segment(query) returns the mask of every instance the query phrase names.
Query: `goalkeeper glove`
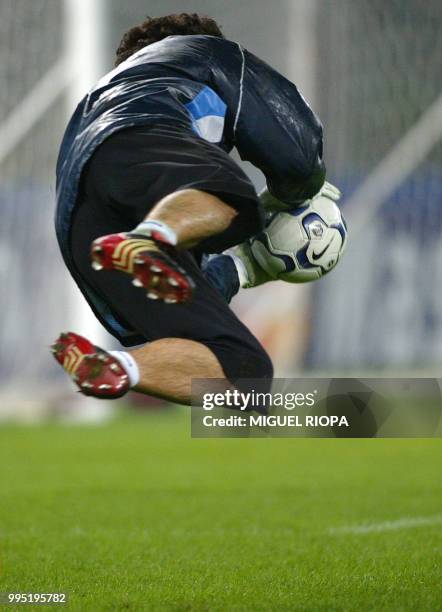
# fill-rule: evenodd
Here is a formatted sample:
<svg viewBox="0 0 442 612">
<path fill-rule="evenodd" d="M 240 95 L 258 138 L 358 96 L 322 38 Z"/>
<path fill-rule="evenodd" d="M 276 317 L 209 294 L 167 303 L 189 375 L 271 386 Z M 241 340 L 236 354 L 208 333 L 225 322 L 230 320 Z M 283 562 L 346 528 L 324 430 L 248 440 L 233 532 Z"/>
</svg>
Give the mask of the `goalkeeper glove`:
<svg viewBox="0 0 442 612">
<path fill-rule="evenodd" d="M 264 188 L 259 195 L 260 201 L 266 211 L 286 211 L 294 208 L 293 204 L 290 205 L 283 202 L 271 195 L 267 188 Z M 321 197 L 326 197 L 335 202 L 338 202 L 341 196 L 340 190 L 329 182 L 325 181 L 319 192 L 312 198 L 301 203 L 299 207 L 305 206 L 306 205 L 316 198 Z"/>
</svg>

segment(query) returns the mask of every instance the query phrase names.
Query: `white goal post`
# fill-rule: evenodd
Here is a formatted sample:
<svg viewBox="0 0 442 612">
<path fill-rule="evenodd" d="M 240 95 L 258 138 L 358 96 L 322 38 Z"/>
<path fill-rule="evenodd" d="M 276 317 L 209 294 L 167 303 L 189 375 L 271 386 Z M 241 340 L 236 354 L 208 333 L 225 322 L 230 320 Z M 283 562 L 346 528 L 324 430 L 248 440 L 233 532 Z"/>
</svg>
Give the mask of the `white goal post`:
<svg viewBox="0 0 442 612">
<path fill-rule="evenodd" d="M 106 410 L 106 404 L 82 397 L 79 403 L 70 381 L 55 364 L 48 347 L 63 329 L 71 329 L 88 336 L 96 343 L 110 343 L 107 336 L 64 267 L 56 242 L 53 221 L 55 201 L 55 163 L 62 134 L 75 107 L 90 88 L 111 67 L 105 66 L 105 39 L 109 7 L 106 0 L 40 0 L 30 3 L 26 0 L 5 0 L 0 6 L 0 25 L 3 65 L 0 69 L 5 81 L 0 98 L 0 180 L 0 204 L 2 208 L 0 251 L 0 266 L 2 325 L 0 331 L 0 418 L 38 418 L 39 414 L 62 410 L 74 401 L 76 414 L 85 413 L 92 418 Z M 14 45 L 18 30 L 21 34 L 22 45 Z"/>
<path fill-rule="evenodd" d="M 64 0 L 65 31 L 66 35 L 65 62 L 70 79 L 67 100 L 67 115 L 70 116 L 82 98 L 109 69 L 106 65 L 105 55 L 107 22 L 107 9 L 105 0 Z M 72 282 L 72 318 L 71 325 L 98 345 L 104 344 L 107 334 L 94 316 L 89 306 L 75 284 Z"/>
</svg>

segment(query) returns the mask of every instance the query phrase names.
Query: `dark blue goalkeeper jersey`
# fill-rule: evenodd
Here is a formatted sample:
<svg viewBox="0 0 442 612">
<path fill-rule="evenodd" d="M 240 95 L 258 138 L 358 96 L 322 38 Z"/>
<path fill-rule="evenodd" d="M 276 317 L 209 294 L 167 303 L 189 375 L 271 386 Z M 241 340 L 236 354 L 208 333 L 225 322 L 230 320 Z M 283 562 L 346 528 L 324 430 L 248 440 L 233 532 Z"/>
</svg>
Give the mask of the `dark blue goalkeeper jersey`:
<svg viewBox="0 0 442 612">
<path fill-rule="evenodd" d="M 167 121 L 188 129 L 227 152 L 236 147 L 242 159 L 250 161 L 264 173 L 269 190 L 276 198 L 295 206 L 318 191 L 324 180 L 325 172 L 322 156 L 322 126 L 294 84 L 237 43 L 213 36 L 170 36 L 137 52 L 100 80 L 79 104 L 68 126 L 62 142 L 57 165 L 57 193 L 56 232 L 62 253 L 69 270 L 76 276 L 69 249 L 69 231 L 72 213 L 77 201 L 82 170 L 99 145 L 113 133 L 137 125 L 145 125 Z"/>
</svg>

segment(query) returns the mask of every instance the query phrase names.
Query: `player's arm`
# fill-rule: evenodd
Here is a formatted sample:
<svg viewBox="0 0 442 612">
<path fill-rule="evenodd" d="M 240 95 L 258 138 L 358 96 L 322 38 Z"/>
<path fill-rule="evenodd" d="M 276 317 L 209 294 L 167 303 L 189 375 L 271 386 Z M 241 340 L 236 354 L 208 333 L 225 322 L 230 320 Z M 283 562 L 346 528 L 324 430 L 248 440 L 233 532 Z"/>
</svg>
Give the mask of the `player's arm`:
<svg viewBox="0 0 442 612">
<path fill-rule="evenodd" d="M 325 178 L 325 167 L 322 156 L 323 138 L 321 123 L 293 84 L 264 62 L 244 49 L 244 61 L 240 100 L 234 130 L 236 146 L 242 159 L 249 161 L 261 170 L 265 174 L 269 195 L 293 208 L 317 194 L 323 185 Z"/>
</svg>

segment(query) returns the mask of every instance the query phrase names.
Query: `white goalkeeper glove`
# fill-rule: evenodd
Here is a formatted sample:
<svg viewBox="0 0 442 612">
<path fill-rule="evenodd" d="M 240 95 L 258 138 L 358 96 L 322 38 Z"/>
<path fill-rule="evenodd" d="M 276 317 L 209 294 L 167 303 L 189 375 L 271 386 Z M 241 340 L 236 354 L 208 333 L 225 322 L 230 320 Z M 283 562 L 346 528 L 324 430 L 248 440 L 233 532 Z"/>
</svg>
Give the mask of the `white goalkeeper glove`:
<svg viewBox="0 0 442 612">
<path fill-rule="evenodd" d="M 342 195 L 339 189 L 335 186 L 329 182 L 325 181 L 322 187 L 318 193 L 312 198 L 312 200 L 321 196 L 326 197 L 330 199 L 335 202 L 338 202 Z M 311 201 L 310 199 L 305 202 Z"/>
</svg>

